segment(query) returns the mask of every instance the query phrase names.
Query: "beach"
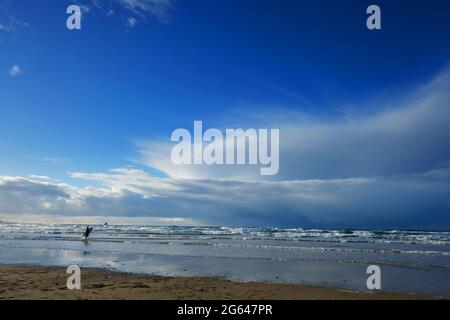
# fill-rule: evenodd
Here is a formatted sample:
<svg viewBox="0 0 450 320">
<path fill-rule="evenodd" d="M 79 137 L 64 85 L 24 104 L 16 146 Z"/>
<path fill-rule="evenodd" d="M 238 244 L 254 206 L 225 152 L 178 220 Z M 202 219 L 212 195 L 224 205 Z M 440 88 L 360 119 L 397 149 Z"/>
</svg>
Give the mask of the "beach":
<svg viewBox="0 0 450 320">
<path fill-rule="evenodd" d="M 214 278 L 204 277 L 162 277 L 115 272 L 102 269 L 83 269 L 81 278 L 82 286 L 80 290 L 67 290 L 66 282 L 69 275 L 65 268 L 19 265 L 0 265 L 0 299 L 25 299 L 52 300 L 56 299 L 71 300 L 108 300 L 113 299 L 138 300 L 145 299 L 210 300 L 298 300 L 325 300 L 398 299 L 402 300 L 419 299 L 429 299 L 434 297 L 429 296 L 380 292 L 374 293 L 360 293 L 332 288 L 285 284 L 255 283 L 240 283 Z"/>
<path fill-rule="evenodd" d="M 13 223 L 2 223 L 0 227 L 0 262 L 2 273 L 1 296 L 6 298 L 34 296 L 38 298 L 66 297 L 65 280 L 68 276 L 64 271 L 69 265 L 78 265 L 82 270 L 84 291 L 70 294 L 80 298 L 118 298 L 207 299 L 211 298 L 238 299 L 258 299 L 349 298 L 354 296 L 350 292 L 362 292 L 353 297 L 381 297 L 367 287 L 368 268 L 374 265 L 380 268 L 381 296 L 393 291 L 409 298 L 409 293 L 417 296 L 438 297 L 450 297 L 450 232 L 379 230 L 317 230 L 266 228 L 194 227 L 128 225 L 95 225 L 88 242 L 81 238 L 86 226 L 73 224 L 55 225 Z M 147 290 L 146 286 L 171 290 Z M 136 285 L 126 285 L 128 280 Z M 20 265 L 36 267 L 16 267 Z"/>
</svg>

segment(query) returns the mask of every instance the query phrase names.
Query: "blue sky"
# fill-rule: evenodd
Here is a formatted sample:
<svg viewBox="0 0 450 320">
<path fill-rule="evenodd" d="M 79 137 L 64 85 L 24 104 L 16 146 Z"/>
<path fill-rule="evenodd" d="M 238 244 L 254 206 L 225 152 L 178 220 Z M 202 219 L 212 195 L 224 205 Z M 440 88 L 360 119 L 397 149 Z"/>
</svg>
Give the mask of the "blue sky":
<svg viewBox="0 0 450 320">
<path fill-rule="evenodd" d="M 0 1 L 0 191 L 0 214 L 12 220 L 25 216 L 68 217 L 111 216 L 148 218 L 151 222 L 328 227 L 450 228 L 449 176 L 450 155 L 448 122 L 449 118 L 450 4 L 446 1 L 375 1 L 382 9 L 382 30 L 370 31 L 365 28 L 367 1 L 264 1 L 76 0 L 83 8 L 82 31 L 70 31 L 65 28 L 66 10 L 71 1 L 20 1 Z M 281 166 L 279 175 L 266 180 L 239 169 L 234 173 L 219 167 L 174 168 L 167 158 L 171 132 L 178 127 L 191 128 L 194 120 L 203 120 L 207 127 L 259 127 L 267 125 L 281 129 Z"/>
</svg>

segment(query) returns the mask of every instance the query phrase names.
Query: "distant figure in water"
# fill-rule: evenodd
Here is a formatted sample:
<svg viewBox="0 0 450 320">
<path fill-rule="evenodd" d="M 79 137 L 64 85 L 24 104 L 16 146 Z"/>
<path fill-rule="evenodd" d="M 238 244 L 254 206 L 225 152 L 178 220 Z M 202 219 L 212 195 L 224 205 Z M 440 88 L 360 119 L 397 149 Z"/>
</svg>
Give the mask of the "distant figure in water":
<svg viewBox="0 0 450 320">
<path fill-rule="evenodd" d="M 85 239 L 87 239 L 92 231 L 93 231 L 93 227 L 90 227 L 88 225 L 84 234 Z"/>
</svg>

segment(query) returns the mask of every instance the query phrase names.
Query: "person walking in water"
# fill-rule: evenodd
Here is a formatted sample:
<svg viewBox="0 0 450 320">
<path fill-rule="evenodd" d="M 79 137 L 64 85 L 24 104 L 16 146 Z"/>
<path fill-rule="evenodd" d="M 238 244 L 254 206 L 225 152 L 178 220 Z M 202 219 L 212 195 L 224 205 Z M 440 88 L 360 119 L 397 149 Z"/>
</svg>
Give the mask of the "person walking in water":
<svg viewBox="0 0 450 320">
<path fill-rule="evenodd" d="M 85 239 L 87 239 L 92 231 L 93 231 L 93 227 L 90 227 L 88 225 L 84 234 Z"/>
</svg>

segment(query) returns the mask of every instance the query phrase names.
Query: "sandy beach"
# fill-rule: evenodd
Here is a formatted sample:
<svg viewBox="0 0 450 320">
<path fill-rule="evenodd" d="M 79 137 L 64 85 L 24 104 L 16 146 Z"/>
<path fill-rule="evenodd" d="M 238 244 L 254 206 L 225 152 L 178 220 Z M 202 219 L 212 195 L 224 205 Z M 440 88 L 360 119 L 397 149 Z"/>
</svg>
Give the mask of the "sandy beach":
<svg viewBox="0 0 450 320">
<path fill-rule="evenodd" d="M 402 294 L 381 292 L 375 293 L 362 293 L 352 292 L 331 288 L 284 284 L 254 283 L 239 283 L 214 278 L 188 277 L 160 277 L 114 272 L 102 269 L 82 269 L 82 290 L 67 290 L 66 283 L 68 276 L 64 268 L 21 265 L 0 265 L 0 299 L 61 299 L 65 300 L 132 299 L 177 299 L 181 300 L 196 299 L 214 300 L 219 299 L 231 300 L 236 299 L 255 300 L 306 299 L 330 300 L 392 299 L 406 300 L 415 299 L 430 299 L 432 296 Z"/>
</svg>

